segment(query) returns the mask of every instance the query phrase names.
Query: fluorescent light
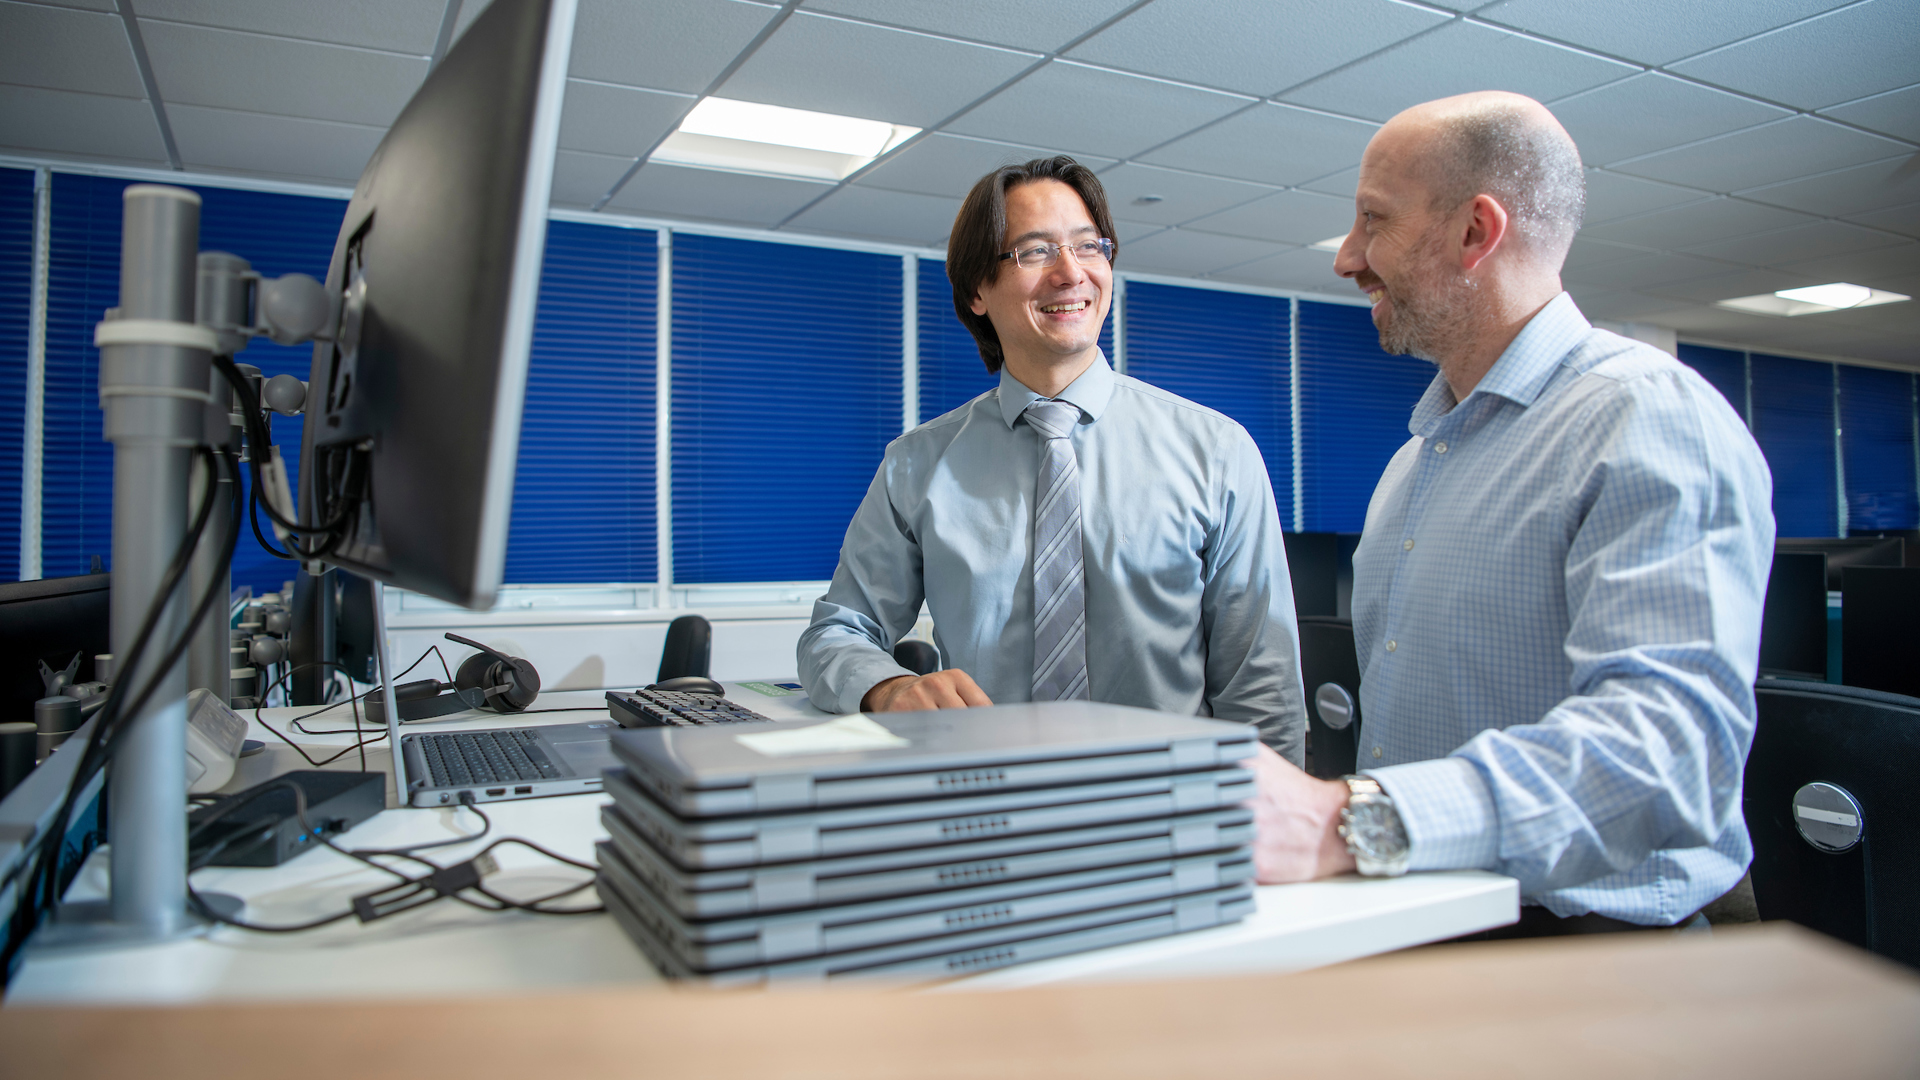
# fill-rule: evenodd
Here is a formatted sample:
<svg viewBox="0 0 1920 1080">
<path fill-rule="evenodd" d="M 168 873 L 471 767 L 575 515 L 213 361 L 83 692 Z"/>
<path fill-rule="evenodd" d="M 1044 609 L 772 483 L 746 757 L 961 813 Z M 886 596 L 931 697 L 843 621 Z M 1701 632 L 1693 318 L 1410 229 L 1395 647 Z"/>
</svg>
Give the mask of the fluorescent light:
<svg viewBox="0 0 1920 1080">
<path fill-rule="evenodd" d="M 1310 247 L 1315 250 L 1337 253 L 1343 245 L 1349 234 L 1343 233 L 1336 236 L 1311 244 Z"/>
<path fill-rule="evenodd" d="M 713 97 L 702 99 L 655 153 L 652 160 L 698 167 L 833 180 L 844 178 L 917 133 L 921 129 L 886 122 Z"/>
<path fill-rule="evenodd" d="M 1716 302 L 1716 306 L 1750 313 L 1791 317 L 1908 301 L 1910 296 L 1846 283 L 1830 283 L 1823 285 L 1781 290 L 1774 293 L 1735 298 Z"/>
</svg>

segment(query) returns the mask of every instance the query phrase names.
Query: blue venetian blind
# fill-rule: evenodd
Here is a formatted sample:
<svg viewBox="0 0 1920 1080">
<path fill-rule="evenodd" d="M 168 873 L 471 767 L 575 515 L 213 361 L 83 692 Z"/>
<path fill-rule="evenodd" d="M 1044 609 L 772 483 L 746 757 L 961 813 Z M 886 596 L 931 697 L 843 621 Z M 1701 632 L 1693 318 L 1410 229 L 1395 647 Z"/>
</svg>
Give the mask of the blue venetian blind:
<svg viewBox="0 0 1920 1080">
<path fill-rule="evenodd" d="M 692 583 L 827 579 L 831 575 L 849 521 L 872 478 L 887 442 L 900 433 L 902 274 L 898 258 L 875 254 L 677 233 L 673 253 L 672 433 L 675 579 Z"/>
<path fill-rule="evenodd" d="M 924 423 L 949 411 L 998 385 L 998 375 L 987 371 L 972 336 L 956 316 L 945 261 L 922 258 L 918 264 L 918 315 L 919 421 Z"/>
<path fill-rule="evenodd" d="M 1746 360 L 1743 352 L 1682 343 L 1678 347 L 1678 359 L 1695 370 L 1721 393 L 1744 420 L 1747 416 Z"/>
<path fill-rule="evenodd" d="M 1835 373 L 1833 364 L 1751 353 L 1752 432 L 1769 465 L 1774 480 L 1773 507 L 1779 537 L 1832 537 L 1838 532 L 1838 502 L 1835 453 L 1834 408 Z"/>
<path fill-rule="evenodd" d="M 1920 491 L 1916 490 L 1914 374 L 1846 365 L 1837 366 L 1849 529 L 1862 531 L 1909 530 L 1920 526 Z"/>
<path fill-rule="evenodd" d="M 1232 417 L 1247 428 L 1264 457 L 1284 526 L 1293 528 L 1292 440 L 1289 302 L 1282 298 L 1136 282 L 1129 285 L 1126 307 L 1128 356 L 1128 374 Z"/>
<path fill-rule="evenodd" d="M 1431 364 L 1413 357 L 1387 355 L 1381 348 L 1367 307 L 1300 301 L 1299 358 L 1301 373 L 1301 439 L 1304 520 L 1296 525 L 1301 531 L 1360 532 L 1370 496 L 1393 453 L 1410 438 L 1407 426 L 1412 409 L 1437 373 Z"/>
<path fill-rule="evenodd" d="M 514 583 L 643 582 L 657 578 L 655 494 L 657 236 L 653 231 L 552 221 L 548 231 L 520 441 L 505 580 Z"/>
<path fill-rule="evenodd" d="M 34 205 L 34 173 L 30 170 L 0 169 L 0 582 L 19 579 L 22 468 L 24 447 L 24 412 L 30 312 Z"/>
<path fill-rule="evenodd" d="M 52 189 L 43 518 L 43 572 L 48 576 L 85 573 L 94 554 L 111 561 L 112 446 L 103 441 L 97 394 L 98 354 L 91 344 L 93 330 L 105 309 L 117 303 L 123 190 L 132 180 L 54 173 Z M 324 279 L 345 204 L 342 200 L 218 188 L 192 187 L 202 198 L 200 249 L 227 251 L 246 259 L 266 277 L 298 271 Z M 275 590 L 292 575 L 291 564 L 267 555 L 244 526 L 232 566 L 234 584 Z M 271 375 L 287 373 L 306 379 L 311 367 L 311 347 L 284 347 L 256 339 L 236 358 Z M 290 477 L 297 475 L 301 429 L 299 418 L 275 417 L 274 440 L 286 458 Z"/>
</svg>

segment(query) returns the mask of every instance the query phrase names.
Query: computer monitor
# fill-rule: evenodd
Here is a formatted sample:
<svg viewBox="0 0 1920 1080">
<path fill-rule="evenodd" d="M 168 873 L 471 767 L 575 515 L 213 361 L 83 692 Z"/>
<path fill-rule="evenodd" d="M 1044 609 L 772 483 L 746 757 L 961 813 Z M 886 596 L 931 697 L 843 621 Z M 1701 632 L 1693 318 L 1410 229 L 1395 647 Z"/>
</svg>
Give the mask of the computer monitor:
<svg viewBox="0 0 1920 1080">
<path fill-rule="evenodd" d="M 1334 533 L 1288 532 L 1283 534 L 1296 610 L 1300 616 L 1334 616 L 1338 614 L 1338 582 L 1341 566 L 1341 537 Z"/>
<path fill-rule="evenodd" d="M 1764 676 L 1825 680 L 1828 656 L 1828 620 L 1827 555 L 1819 552 L 1776 552 L 1765 598 L 1759 660 L 1759 674 Z"/>
<path fill-rule="evenodd" d="M 495 0 L 468 28 L 392 124 L 355 187 L 331 261 L 325 288 L 341 302 L 339 331 L 314 347 L 298 488 L 304 524 L 342 521 L 336 538 L 307 549 L 356 573 L 478 610 L 490 607 L 501 581 L 526 376 L 548 212 L 551 178 L 574 21 L 574 0 Z"/>
<path fill-rule="evenodd" d="M 1841 681 L 1848 686 L 1920 697 L 1920 567 L 1853 567 L 1846 569 L 1841 638 Z"/>
<path fill-rule="evenodd" d="M 1844 570 L 1853 566 L 1872 566 L 1895 567 L 1905 565 L 1905 541 L 1899 537 L 1851 537 L 1847 538 L 1781 538 L 1776 541 L 1776 552 L 1823 553 L 1827 558 L 1827 588 L 1831 591 L 1842 591 Z"/>
<path fill-rule="evenodd" d="M 76 655 L 81 659 L 73 683 L 95 681 L 94 656 L 110 652 L 110 573 L 84 575 L 0 584 L 0 722 L 32 721 L 34 702 L 46 694 L 38 666 L 43 662 L 54 671 L 63 671 Z"/>
</svg>

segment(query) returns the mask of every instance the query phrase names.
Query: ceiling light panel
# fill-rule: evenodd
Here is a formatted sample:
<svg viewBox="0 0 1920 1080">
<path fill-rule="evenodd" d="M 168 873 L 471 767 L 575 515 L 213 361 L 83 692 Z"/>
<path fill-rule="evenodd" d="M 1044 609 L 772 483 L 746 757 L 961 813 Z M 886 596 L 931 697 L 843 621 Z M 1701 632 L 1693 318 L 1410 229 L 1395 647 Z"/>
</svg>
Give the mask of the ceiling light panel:
<svg viewBox="0 0 1920 1080">
<path fill-rule="evenodd" d="M 1907 295 L 1846 283 L 1829 283 L 1719 301 L 1715 305 L 1727 309 L 1774 316 L 1791 317 L 1903 302 L 1911 299 Z"/>
<path fill-rule="evenodd" d="M 704 168 L 831 180 L 843 179 L 921 130 L 885 122 L 713 97 L 701 100 L 676 130 L 654 153 L 651 160 Z"/>
</svg>

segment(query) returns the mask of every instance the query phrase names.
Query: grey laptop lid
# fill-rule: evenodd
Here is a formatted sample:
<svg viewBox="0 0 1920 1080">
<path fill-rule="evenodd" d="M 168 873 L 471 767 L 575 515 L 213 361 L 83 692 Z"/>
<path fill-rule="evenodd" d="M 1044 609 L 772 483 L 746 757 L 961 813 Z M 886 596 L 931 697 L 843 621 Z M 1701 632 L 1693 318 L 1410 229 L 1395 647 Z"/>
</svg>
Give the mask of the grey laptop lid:
<svg viewBox="0 0 1920 1080">
<path fill-rule="evenodd" d="M 621 731 L 613 736 L 614 752 L 644 787 L 679 814 L 696 817 L 928 798 L 1214 768 L 1252 756 L 1257 733 L 1249 725 L 1092 702 L 1019 703 L 978 709 L 879 714 L 851 714 L 818 721 Z"/>
</svg>

